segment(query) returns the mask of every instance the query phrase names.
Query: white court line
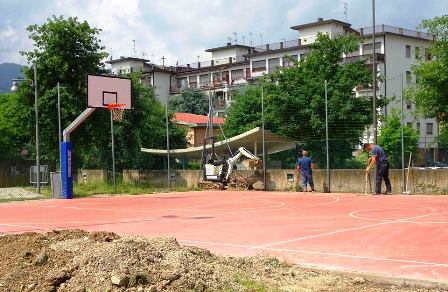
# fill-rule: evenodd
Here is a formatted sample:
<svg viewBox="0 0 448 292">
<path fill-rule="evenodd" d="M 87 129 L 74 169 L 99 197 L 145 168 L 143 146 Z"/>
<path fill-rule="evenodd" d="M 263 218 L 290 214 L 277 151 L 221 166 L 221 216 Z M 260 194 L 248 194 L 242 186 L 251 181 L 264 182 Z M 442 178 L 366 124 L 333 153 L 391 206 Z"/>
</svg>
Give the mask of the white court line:
<svg viewBox="0 0 448 292">
<path fill-rule="evenodd" d="M 350 217 L 358 219 L 373 221 L 381 221 L 388 222 L 391 220 L 383 219 L 379 219 L 363 217 L 355 215 L 355 213 L 361 212 L 364 211 L 378 211 L 378 209 L 376 210 L 360 210 L 354 211 L 349 214 L 350 216 Z M 383 210 L 382 208 L 381 210 Z"/>
<path fill-rule="evenodd" d="M 448 212 L 442 212 L 438 213 L 434 213 L 428 214 L 412 217 L 395 220 L 368 225 L 361 226 L 357 227 L 344 229 L 315 235 L 308 236 L 296 238 L 288 240 L 271 243 L 258 246 L 261 248 L 292 242 L 295 242 L 308 239 L 320 237 L 351 231 L 363 229 L 371 227 L 379 226 L 394 223 L 401 222 L 405 222 L 408 220 L 426 217 L 436 215 L 447 213 Z"/>
<path fill-rule="evenodd" d="M 328 196 L 324 196 L 326 197 L 330 197 L 335 199 L 335 200 L 328 202 L 309 205 L 299 206 L 280 208 L 282 207 L 273 208 L 269 208 L 265 207 L 264 206 L 265 210 L 252 208 L 249 211 L 237 212 L 221 213 L 197 215 L 198 216 L 212 216 L 217 217 L 215 216 L 232 215 L 246 214 L 255 213 L 260 213 L 263 211 L 270 211 L 283 210 L 298 209 L 307 207 L 311 207 L 323 205 L 332 204 L 338 202 L 340 199 L 338 197 Z M 287 204 L 282 202 L 282 206 Z M 192 217 L 196 217 L 194 216 L 189 216 Z"/>
<path fill-rule="evenodd" d="M 179 242 L 183 242 L 204 244 L 226 246 L 237 247 L 249 249 L 257 249 L 273 251 L 277 251 L 299 253 L 312 254 L 319 255 L 339 257 L 343 257 L 350 258 L 371 260 L 382 261 L 399 262 L 413 264 L 418 264 L 428 266 L 428 265 L 433 266 L 448 267 L 448 264 L 443 263 L 425 262 L 421 261 L 405 260 L 388 258 L 374 257 L 354 255 L 343 254 L 312 251 L 301 250 L 280 248 L 274 248 L 258 246 L 242 245 L 239 244 L 221 243 L 192 240 L 178 240 Z"/>
<path fill-rule="evenodd" d="M 71 221 L 61 223 L 63 224 L 77 224 L 79 225 L 63 226 L 49 226 L 35 227 L 22 225 L 8 224 L 0 224 L 1 225 L 20 227 L 25 227 L 39 229 L 56 229 L 61 228 L 66 229 L 69 227 L 80 227 L 84 226 L 103 225 L 110 225 L 126 223 L 135 223 L 149 221 L 159 221 L 166 220 L 169 218 L 158 217 L 154 218 L 131 219 L 126 219 L 115 221 L 107 221 L 103 220 L 91 221 Z M 44 222 L 27 222 L 29 223 L 39 225 L 37 224 L 47 225 L 52 223 Z"/>
<path fill-rule="evenodd" d="M 25 225 L 9 224 L 4 223 L 0 223 L 0 226 L 18 227 L 25 228 L 38 229 L 42 229 L 42 227 L 29 226 Z"/>
<path fill-rule="evenodd" d="M 364 217 L 355 215 L 356 213 L 364 211 L 369 211 L 388 210 L 386 209 L 378 209 L 374 210 L 360 210 L 354 211 L 350 213 L 350 217 L 357 218 L 355 219 L 360 219 L 374 221 L 382 221 L 387 222 L 392 220 L 384 219 L 380 219 Z M 444 221 L 428 221 L 418 222 L 410 220 L 404 220 L 403 222 L 413 223 L 417 225 L 422 225 L 441 224 L 447 224 L 448 222 Z"/>
<path fill-rule="evenodd" d="M 211 204 L 201 205 L 186 207 L 179 208 L 165 209 L 141 210 L 125 209 L 102 208 L 89 208 L 73 206 L 40 206 L 38 207 L 47 208 L 56 208 L 67 209 L 84 210 L 88 210 L 109 211 L 129 212 L 142 213 L 147 213 L 159 211 L 171 211 L 184 210 L 188 209 L 206 207 L 216 205 L 216 203 Z"/>
<path fill-rule="evenodd" d="M 278 207 L 260 207 L 257 209 L 253 209 L 248 211 L 238 212 L 219 213 L 209 214 L 203 214 L 191 215 L 183 218 L 191 219 L 195 219 L 195 217 L 202 216 L 200 217 L 207 216 L 214 217 L 219 216 L 232 215 L 247 214 L 256 212 L 269 211 L 303 208 L 306 207 L 311 207 L 330 204 L 336 203 L 340 200 L 339 197 L 329 196 L 321 196 L 326 198 L 329 197 L 334 199 L 333 201 L 308 205 L 303 206 L 289 207 L 284 208 Z M 103 225 L 125 223 L 137 222 L 144 221 L 151 221 L 168 219 L 169 218 L 158 217 L 156 218 L 143 218 L 137 219 L 121 220 L 113 222 L 109 221 L 88 221 L 90 222 L 76 221 L 64 222 L 64 224 L 74 224 L 97 225 Z M 157 211 L 161 210 L 125 210 L 121 209 L 89 208 L 85 208 L 73 206 L 74 207 L 52 206 L 38 206 L 45 208 L 63 208 L 85 210 L 94 210 L 117 211 L 121 211 L 141 213 L 148 213 Z M 189 207 L 172 209 L 163 210 L 161 211 L 166 211 L 181 210 L 199 207 L 211 206 L 216 204 L 206 204 L 208 205 L 193 206 Z M 50 224 L 54 222 L 29 222 L 32 224 Z M 285 206 L 287 204 L 281 201 L 279 206 Z M 259 209 L 261 208 L 265 208 L 266 210 Z M 179 219 L 183 219 L 180 216 Z M 46 227 L 49 228 L 54 228 L 52 227 Z"/>
</svg>

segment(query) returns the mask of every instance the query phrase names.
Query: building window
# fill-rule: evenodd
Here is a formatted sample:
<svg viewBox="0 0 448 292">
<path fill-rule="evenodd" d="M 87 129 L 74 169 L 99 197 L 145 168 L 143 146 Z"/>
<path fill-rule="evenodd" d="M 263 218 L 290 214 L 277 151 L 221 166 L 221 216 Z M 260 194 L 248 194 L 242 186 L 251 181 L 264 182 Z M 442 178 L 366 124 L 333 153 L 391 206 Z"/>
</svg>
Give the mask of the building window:
<svg viewBox="0 0 448 292">
<path fill-rule="evenodd" d="M 421 56 L 420 49 L 419 47 L 415 47 L 415 57 L 416 59 L 420 59 Z"/>
<path fill-rule="evenodd" d="M 280 59 L 278 58 L 273 58 L 268 60 L 268 72 L 271 73 L 277 70 L 277 69 L 280 65 Z"/>
<path fill-rule="evenodd" d="M 432 60 L 432 56 L 429 49 L 427 47 L 425 50 L 425 58 L 427 61 L 431 61 Z"/>
<path fill-rule="evenodd" d="M 406 58 L 410 58 L 411 56 L 411 47 L 410 45 L 406 45 L 406 51 L 405 49 Z"/>
<path fill-rule="evenodd" d="M 407 122 L 407 127 L 408 127 L 412 128 L 412 122 Z"/>
<path fill-rule="evenodd" d="M 205 85 L 210 83 L 210 74 L 203 74 L 199 76 L 200 82 L 201 85 Z"/>
<path fill-rule="evenodd" d="M 426 134 L 428 135 L 432 135 L 433 133 L 433 125 L 434 127 L 433 123 L 427 123 L 426 126 Z"/>
<path fill-rule="evenodd" d="M 151 78 L 152 80 L 151 76 L 145 75 L 143 76 L 142 76 L 140 80 L 141 80 L 141 82 L 150 86 L 152 86 Z"/>
<path fill-rule="evenodd" d="M 411 110 L 412 108 L 412 104 L 411 103 L 407 103 L 406 105 L 406 109 Z"/>
<path fill-rule="evenodd" d="M 255 72 L 265 71 L 266 69 L 266 60 L 262 60 L 258 61 L 253 61 L 252 64 L 252 71 Z"/>
<path fill-rule="evenodd" d="M 187 78 L 185 77 L 183 78 L 181 78 L 177 79 L 177 87 L 179 88 L 183 88 L 181 89 L 187 88 Z"/>
<path fill-rule="evenodd" d="M 238 69 L 240 70 L 232 70 L 231 72 L 232 80 L 232 84 L 235 81 L 239 80 L 244 79 L 244 70 L 242 69 Z"/>
<path fill-rule="evenodd" d="M 299 56 L 295 55 L 290 55 L 292 56 L 287 56 L 283 57 L 283 67 L 290 67 L 294 66 L 294 62 L 297 61 L 297 57 Z"/>
<path fill-rule="evenodd" d="M 213 81 L 216 82 L 221 82 L 221 76 L 220 72 L 214 72 L 213 75 Z"/>
<path fill-rule="evenodd" d="M 189 84 L 191 88 L 195 88 L 199 87 L 197 85 L 197 76 L 190 76 L 188 77 L 189 81 Z"/>
<path fill-rule="evenodd" d="M 363 44 L 362 47 L 363 54 L 373 54 L 372 43 L 367 43 L 369 44 Z M 380 53 L 381 51 L 381 42 L 376 42 L 375 45 L 375 51 L 376 53 Z"/>
<path fill-rule="evenodd" d="M 420 130 L 421 124 L 419 121 L 416 125 L 416 130 L 419 135 L 420 135 Z"/>
<path fill-rule="evenodd" d="M 407 85 L 411 84 L 412 80 L 411 72 L 410 71 L 406 71 L 406 84 L 409 84 Z"/>
</svg>

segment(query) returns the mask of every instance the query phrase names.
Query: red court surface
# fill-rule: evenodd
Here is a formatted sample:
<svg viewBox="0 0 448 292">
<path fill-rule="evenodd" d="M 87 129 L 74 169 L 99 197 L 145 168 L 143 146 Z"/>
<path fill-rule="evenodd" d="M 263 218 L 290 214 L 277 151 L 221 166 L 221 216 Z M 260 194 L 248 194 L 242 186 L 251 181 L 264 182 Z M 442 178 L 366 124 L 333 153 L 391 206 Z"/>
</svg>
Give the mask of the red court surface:
<svg viewBox="0 0 448 292">
<path fill-rule="evenodd" d="M 342 270 L 367 272 L 418 279 L 448 281 L 448 196 L 404 196 L 400 195 L 384 196 L 359 196 L 347 194 L 312 194 L 265 192 L 202 191 L 198 192 L 76 199 L 72 200 L 48 200 L 0 204 L 0 234 L 29 231 L 44 232 L 54 229 L 79 228 L 91 231 L 104 230 L 122 234 L 134 234 L 148 236 L 175 236 L 180 243 L 207 248 L 219 254 L 236 256 L 261 254 L 273 255 L 297 264 Z"/>
</svg>

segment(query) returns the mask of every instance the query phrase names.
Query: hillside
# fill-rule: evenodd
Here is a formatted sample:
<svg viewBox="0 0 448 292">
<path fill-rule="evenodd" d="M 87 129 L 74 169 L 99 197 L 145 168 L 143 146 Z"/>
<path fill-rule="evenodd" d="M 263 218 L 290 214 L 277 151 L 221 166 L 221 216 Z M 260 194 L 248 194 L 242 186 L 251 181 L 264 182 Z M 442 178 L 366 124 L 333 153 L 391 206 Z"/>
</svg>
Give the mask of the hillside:
<svg viewBox="0 0 448 292">
<path fill-rule="evenodd" d="M 8 92 L 12 84 L 11 79 L 17 78 L 18 77 L 22 77 L 23 75 L 21 72 L 22 65 L 11 63 L 4 63 L 0 64 L 0 93 L 3 93 Z"/>
</svg>

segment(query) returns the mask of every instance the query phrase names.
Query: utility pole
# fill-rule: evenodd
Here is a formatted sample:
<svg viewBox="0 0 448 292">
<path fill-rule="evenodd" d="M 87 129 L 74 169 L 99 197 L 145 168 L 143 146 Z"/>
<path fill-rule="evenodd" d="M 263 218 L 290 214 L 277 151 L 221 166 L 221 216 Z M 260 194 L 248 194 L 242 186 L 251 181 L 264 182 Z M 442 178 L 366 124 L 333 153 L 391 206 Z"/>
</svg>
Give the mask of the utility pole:
<svg viewBox="0 0 448 292">
<path fill-rule="evenodd" d="M 375 0 L 372 0 L 372 23 L 373 27 L 372 36 L 373 55 L 372 62 L 372 79 L 373 85 L 372 83 L 373 99 L 373 119 L 374 135 L 374 139 L 373 143 L 376 144 L 377 142 L 377 136 L 378 132 L 377 126 L 378 128 L 377 121 L 377 117 L 376 96 L 376 73 L 377 75 L 376 68 L 376 58 L 375 41 L 376 43 L 375 36 Z"/>
<path fill-rule="evenodd" d="M 161 59 L 162 61 L 162 67 L 165 68 L 165 67 L 164 63 L 166 58 L 165 58 L 163 55 Z"/>
<path fill-rule="evenodd" d="M 137 56 L 136 55 L 135 40 L 131 40 L 133 41 L 133 57 Z"/>
<path fill-rule="evenodd" d="M 349 21 L 348 20 L 348 4 L 349 3 L 345 2 L 343 4 L 344 6 L 344 8 L 345 22 Z"/>
</svg>

